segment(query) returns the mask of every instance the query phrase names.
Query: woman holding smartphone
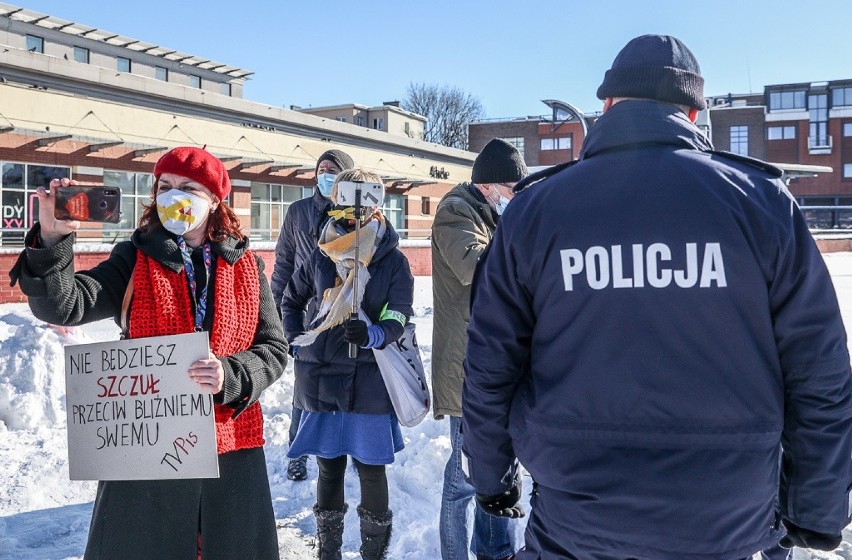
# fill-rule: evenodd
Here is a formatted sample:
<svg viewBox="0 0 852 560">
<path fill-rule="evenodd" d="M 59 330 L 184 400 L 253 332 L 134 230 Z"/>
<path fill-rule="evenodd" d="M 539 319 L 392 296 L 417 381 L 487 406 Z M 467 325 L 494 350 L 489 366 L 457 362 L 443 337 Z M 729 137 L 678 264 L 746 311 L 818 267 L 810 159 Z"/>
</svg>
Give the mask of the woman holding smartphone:
<svg viewBox="0 0 852 560">
<path fill-rule="evenodd" d="M 75 325 L 112 317 L 119 323 L 126 295 L 129 300 L 127 335 L 132 338 L 179 334 L 203 330 L 209 332 L 211 355 L 190 365 L 187 374 L 202 390 L 213 394 L 220 478 L 215 479 L 99 481 L 84 560 L 182 559 L 229 560 L 236 558 L 279 559 L 277 537 L 263 449 L 263 417 L 258 400 L 263 390 L 280 376 L 286 364 L 288 350 L 260 258 L 251 253 L 237 218 L 224 202 L 232 187 L 223 163 L 202 148 L 180 147 L 165 153 L 155 165 L 152 198 L 130 240 L 116 244 L 109 258 L 90 270 L 75 272 L 72 245 L 79 222 L 54 218 L 55 195 L 39 188 L 39 221 L 26 236 L 26 248 L 11 273 L 13 281 L 19 280 L 34 315 L 52 324 Z M 75 184 L 74 180 L 51 180 L 51 190 Z"/>
</svg>

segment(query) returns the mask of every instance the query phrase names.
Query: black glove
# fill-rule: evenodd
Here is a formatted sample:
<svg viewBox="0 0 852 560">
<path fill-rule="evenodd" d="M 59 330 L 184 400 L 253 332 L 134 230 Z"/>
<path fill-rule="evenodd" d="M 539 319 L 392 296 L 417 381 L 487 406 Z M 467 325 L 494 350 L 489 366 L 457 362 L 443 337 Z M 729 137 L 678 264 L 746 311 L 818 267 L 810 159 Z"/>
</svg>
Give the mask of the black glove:
<svg viewBox="0 0 852 560">
<path fill-rule="evenodd" d="M 519 481 L 516 485 L 502 494 L 491 496 L 486 496 L 476 493 L 476 499 L 478 504 L 485 512 L 493 516 L 508 518 L 521 518 L 525 516 L 523 508 L 518 504 L 521 494 L 521 482 Z"/>
<path fill-rule="evenodd" d="M 366 322 L 355 318 L 346 320 L 343 325 L 345 330 L 344 337 L 345 341 L 356 345 L 362 347 L 369 343 L 368 328 Z"/>
<path fill-rule="evenodd" d="M 794 547 L 807 548 L 816 550 L 829 551 L 835 550 L 840 544 L 842 540 L 842 534 L 835 535 L 818 532 L 799 527 L 787 519 L 782 520 L 787 532 L 786 536 L 782 537 L 779 543 L 782 547 L 790 549 Z"/>
</svg>

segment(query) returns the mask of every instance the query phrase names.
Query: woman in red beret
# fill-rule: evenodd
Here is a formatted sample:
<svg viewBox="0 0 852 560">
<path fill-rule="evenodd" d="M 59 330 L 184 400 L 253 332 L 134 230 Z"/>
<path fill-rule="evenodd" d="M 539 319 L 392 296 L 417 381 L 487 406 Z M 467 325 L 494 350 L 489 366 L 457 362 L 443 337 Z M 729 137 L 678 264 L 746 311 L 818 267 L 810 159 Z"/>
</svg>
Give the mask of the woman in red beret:
<svg viewBox="0 0 852 560">
<path fill-rule="evenodd" d="M 34 315 L 52 324 L 75 325 L 111 317 L 119 323 L 126 313 L 125 334 L 131 338 L 179 334 L 203 330 L 209 332 L 211 356 L 193 363 L 186 374 L 203 390 L 213 394 L 220 478 L 99 482 L 85 554 L 85 560 L 179 559 L 230 560 L 238 558 L 279 559 L 277 536 L 263 449 L 263 417 L 258 400 L 262 391 L 282 375 L 288 348 L 263 269 L 263 261 L 248 249 L 248 239 L 241 233 L 239 220 L 224 202 L 232 189 L 224 163 L 203 149 L 182 146 L 165 153 L 155 166 L 151 205 L 146 208 L 130 241 L 117 243 L 108 259 L 88 271 L 75 272 L 73 261 L 74 234 L 80 223 L 54 219 L 54 195 L 39 188 L 39 221 L 26 236 L 26 247 L 12 273 L 13 281 L 19 280 Z M 51 188 L 75 182 L 63 179 L 51 181 Z M 126 295 L 129 302 L 129 309 L 122 309 Z"/>
</svg>

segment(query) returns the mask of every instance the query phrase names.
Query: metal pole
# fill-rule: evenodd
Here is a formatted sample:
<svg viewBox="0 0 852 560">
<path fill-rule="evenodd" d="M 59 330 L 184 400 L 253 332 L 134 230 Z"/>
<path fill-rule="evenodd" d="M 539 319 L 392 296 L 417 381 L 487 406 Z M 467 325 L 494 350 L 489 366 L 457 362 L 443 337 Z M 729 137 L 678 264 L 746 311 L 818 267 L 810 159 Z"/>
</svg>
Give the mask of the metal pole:
<svg viewBox="0 0 852 560">
<path fill-rule="evenodd" d="M 360 305 L 358 298 L 358 274 L 360 265 L 359 258 L 359 233 L 361 222 L 361 185 L 356 183 L 355 198 L 355 261 L 353 269 L 351 273 L 355 275 L 353 279 L 353 296 L 352 311 L 350 315 L 350 320 L 354 319 L 358 320 L 358 312 Z M 358 352 L 358 346 L 354 343 L 349 343 L 348 356 L 353 359 L 357 358 Z"/>
</svg>

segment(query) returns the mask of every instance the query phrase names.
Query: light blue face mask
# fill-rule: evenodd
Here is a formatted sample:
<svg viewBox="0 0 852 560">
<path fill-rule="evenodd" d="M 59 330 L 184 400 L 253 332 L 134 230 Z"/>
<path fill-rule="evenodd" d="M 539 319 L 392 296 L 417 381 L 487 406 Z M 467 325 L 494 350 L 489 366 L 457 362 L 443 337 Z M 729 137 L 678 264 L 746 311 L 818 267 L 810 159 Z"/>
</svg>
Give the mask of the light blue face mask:
<svg viewBox="0 0 852 560">
<path fill-rule="evenodd" d="M 320 191 L 323 196 L 328 197 L 331 195 L 334 182 L 336 178 L 336 174 L 327 173 L 317 174 L 317 185 Z"/>
<path fill-rule="evenodd" d="M 505 210 L 511 201 L 512 200 L 500 195 L 499 196 L 498 200 L 495 206 L 495 210 L 498 215 L 502 215 Z"/>
</svg>

